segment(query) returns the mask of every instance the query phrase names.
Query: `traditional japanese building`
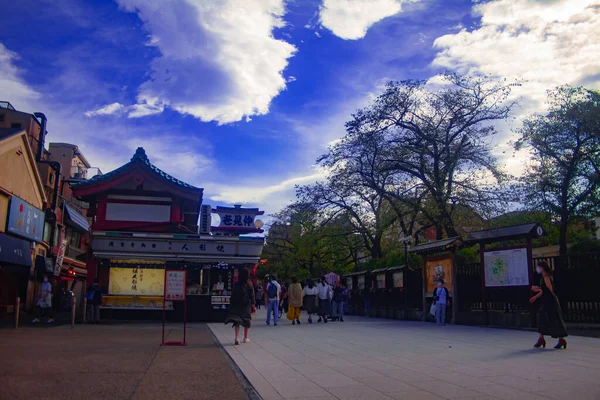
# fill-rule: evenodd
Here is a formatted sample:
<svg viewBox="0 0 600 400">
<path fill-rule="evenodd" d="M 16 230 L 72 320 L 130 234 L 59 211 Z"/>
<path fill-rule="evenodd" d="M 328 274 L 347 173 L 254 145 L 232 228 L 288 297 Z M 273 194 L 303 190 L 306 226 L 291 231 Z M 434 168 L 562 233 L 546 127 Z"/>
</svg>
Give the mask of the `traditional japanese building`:
<svg viewBox="0 0 600 400">
<path fill-rule="evenodd" d="M 261 233 L 260 224 L 254 217 L 263 213 L 256 209 L 245 209 L 240 206 L 229 208 L 216 207 L 215 212 L 222 218 L 219 226 L 211 227 L 211 207 L 203 204 L 203 189 L 192 186 L 169 175 L 151 164 L 143 148 L 138 148 L 130 162 L 111 172 L 71 185 L 74 197 L 89 204 L 88 216 L 91 220 L 92 245 L 87 258 L 88 283 L 97 276 L 104 289 L 103 317 L 126 318 L 152 318 L 160 315 L 157 311 L 162 309 L 165 270 L 187 270 L 188 302 L 188 320 L 216 320 L 223 318 L 238 268 L 251 266 L 258 263 L 264 242 L 263 237 L 245 237 L 240 235 L 248 233 Z M 183 310 L 178 308 L 178 303 L 165 305 L 177 319 L 183 316 Z"/>
</svg>

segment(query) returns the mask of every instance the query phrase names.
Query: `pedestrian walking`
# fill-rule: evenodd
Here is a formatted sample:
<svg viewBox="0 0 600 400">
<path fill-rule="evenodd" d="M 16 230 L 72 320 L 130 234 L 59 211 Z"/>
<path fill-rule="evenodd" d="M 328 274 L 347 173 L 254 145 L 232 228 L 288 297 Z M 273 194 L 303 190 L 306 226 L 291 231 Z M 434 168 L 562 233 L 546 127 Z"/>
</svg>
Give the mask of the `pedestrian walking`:
<svg viewBox="0 0 600 400">
<path fill-rule="evenodd" d="M 260 310 L 261 309 L 261 305 L 263 298 L 262 285 L 258 284 L 257 285 L 255 297 L 256 301 L 256 308 Z"/>
<path fill-rule="evenodd" d="M 93 324 L 98 324 L 100 319 L 100 307 L 102 304 L 102 291 L 99 282 L 99 278 L 94 278 L 92 285 L 89 286 L 86 293 L 87 303 L 88 323 Z"/>
<path fill-rule="evenodd" d="M 283 314 L 287 314 L 288 308 L 288 287 L 289 285 L 282 282 L 280 282 L 281 291 L 279 309 L 279 318 L 282 318 Z"/>
<path fill-rule="evenodd" d="M 539 286 L 532 286 L 532 291 L 536 293 L 530 300 L 530 303 L 536 303 L 538 314 L 538 327 L 539 337 L 534 347 L 546 347 L 546 343 L 544 335 L 550 335 L 551 337 L 559 339 L 554 349 L 567 348 L 567 343 L 564 338 L 568 336 L 568 333 L 562 315 L 560 304 L 554 290 L 551 268 L 548 263 L 544 261 L 540 261 L 537 266 L 537 271 L 542 277 Z"/>
<path fill-rule="evenodd" d="M 274 326 L 277 326 L 279 318 L 279 308 L 280 302 L 281 288 L 279 284 L 276 279 L 275 274 L 270 277 L 271 281 L 267 285 L 266 289 L 267 305 L 267 315 L 266 324 L 270 326 L 271 317 L 271 313 L 273 313 L 274 322 Z"/>
<path fill-rule="evenodd" d="M 312 316 L 316 310 L 316 306 L 318 291 L 312 280 L 308 279 L 306 285 L 303 289 L 303 304 L 306 311 L 307 311 L 309 324 L 313 323 Z"/>
<path fill-rule="evenodd" d="M 235 331 L 235 339 L 234 344 L 239 346 L 239 334 L 240 326 L 244 327 L 244 337 L 243 342 L 247 343 L 250 341 L 248 337 L 249 330 L 251 326 L 251 314 L 255 312 L 255 299 L 254 288 L 252 284 L 249 280 L 249 273 L 248 269 L 244 268 L 240 270 L 238 279 L 233 288 L 228 313 L 225 324 L 232 323 Z"/>
<path fill-rule="evenodd" d="M 338 280 L 333 291 L 333 298 L 332 315 L 332 319 L 335 321 L 339 320 L 340 322 L 344 321 L 343 317 L 344 313 L 344 301 L 345 297 L 344 292 L 344 288 Z"/>
<path fill-rule="evenodd" d="M 317 286 L 318 295 L 319 301 L 319 316 L 318 323 L 322 321 L 326 324 L 328 322 L 327 318 L 331 313 L 331 307 L 332 291 L 324 276 L 322 276 L 320 281 Z"/>
<path fill-rule="evenodd" d="M 46 310 L 49 314 L 49 317 L 47 323 L 53 323 L 54 321 L 53 317 L 52 302 L 52 286 L 49 280 L 48 275 L 43 275 L 43 281 L 40 288 L 40 292 L 39 297 L 36 304 L 38 311 L 38 316 L 31 322 L 35 323 L 39 323 L 41 318 L 45 318 Z"/>
<path fill-rule="evenodd" d="M 292 282 L 289 287 L 287 292 L 288 296 L 288 307 L 287 318 L 292 321 L 292 325 L 300 324 L 300 320 L 301 308 L 303 304 L 303 290 L 296 276 L 292 276 Z"/>
<path fill-rule="evenodd" d="M 445 325 L 446 315 L 446 309 L 448 302 L 449 298 L 449 294 L 448 290 L 444 285 L 444 280 L 440 279 L 437 284 L 437 287 L 434 291 L 434 295 L 433 302 L 436 306 L 436 321 L 438 325 Z"/>
</svg>

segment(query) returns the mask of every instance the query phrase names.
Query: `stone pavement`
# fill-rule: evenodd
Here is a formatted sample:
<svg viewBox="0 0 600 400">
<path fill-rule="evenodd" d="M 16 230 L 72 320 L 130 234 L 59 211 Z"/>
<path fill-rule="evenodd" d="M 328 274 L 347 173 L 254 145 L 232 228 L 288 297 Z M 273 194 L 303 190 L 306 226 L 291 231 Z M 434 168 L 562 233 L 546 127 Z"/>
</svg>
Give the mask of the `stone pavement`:
<svg viewBox="0 0 600 400">
<path fill-rule="evenodd" d="M 233 347 L 233 329 L 222 324 L 209 324 L 210 328 L 250 382 L 264 399 L 400 399 L 418 400 L 431 399 L 507 399 L 532 400 L 539 399 L 600 400 L 600 339 L 569 336 L 567 350 L 553 350 L 555 340 L 547 338 L 549 349 L 532 349 L 538 335 L 532 332 L 463 326 L 439 326 L 429 323 L 347 317 L 345 323 L 335 322 L 308 325 L 303 313 L 301 326 L 293 326 L 284 318 L 277 327 L 265 326 L 265 313 L 263 309 L 253 320 L 254 327 L 250 331 L 251 343 Z"/>
<path fill-rule="evenodd" d="M 244 386 L 240 374 L 236 373 L 229 357 L 214 340 L 213 336 L 203 323 L 188 327 L 187 347 L 160 347 L 162 325 L 158 323 L 147 324 L 91 325 L 76 325 L 73 330 L 68 326 L 7 329 L 0 329 L 0 399 L 161 399 L 249 399 L 248 385 Z M 180 324 L 172 329 L 167 329 L 168 340 L 182 340 L 182 329 Z"/>
</svg>

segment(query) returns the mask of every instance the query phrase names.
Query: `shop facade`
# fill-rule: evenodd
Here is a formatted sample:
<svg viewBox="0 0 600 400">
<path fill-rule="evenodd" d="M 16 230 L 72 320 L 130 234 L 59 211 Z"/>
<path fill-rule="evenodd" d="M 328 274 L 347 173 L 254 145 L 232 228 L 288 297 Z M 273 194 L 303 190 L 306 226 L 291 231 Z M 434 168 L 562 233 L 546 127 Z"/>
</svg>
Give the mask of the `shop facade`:
<svg viewBox="0 0 600 400">
<path fill-rule="evenodd" d="M 37 171 L 34 158 L 24 130 L 1 128 L 0 133 L 0 200 L 0 306 L 0 314 L 12 313 L 18 296 L 22 309 L 35 301 L 35 269 L 36 261 L 43 261 L 48 247 L 43 241 L 45 215 L 43 209 L 46 200 L 41 179 Z"/>
<path fill-rule="evenodd" d="M 88 285 L 97 276 L 104 293 L 100 317 L 120 319 L 158 319 L 162 315 L 165 272 L 169 270 L 185 270 L 187 278 L 187 321 L 216 321 L 224 319 L 230 299 L 231 290 L 240 268 L 249 268 L 258 263 L 264 243 L 263 237 L 239 236 L 250 233 L 261 233 L 260 224 L 255 217 L 263 213 L 257 209 L 245 209 L 240 206 L 212 208 L 203 204 L 203 189 L 189 185 L 167 174 L 151 164 L 143 149 L 139 148 L 129 163 L 109 173 L 72 185 L 73 196 L 90 204 L 88 215 L 91 219 L 91 247 L 87 259 Z M 183 319 L 183 304 L 169 302 L 165 305 L 169 319 Z M 212 214 L 219 215 L 219 226 L 211 226 Z"/>
</svg>

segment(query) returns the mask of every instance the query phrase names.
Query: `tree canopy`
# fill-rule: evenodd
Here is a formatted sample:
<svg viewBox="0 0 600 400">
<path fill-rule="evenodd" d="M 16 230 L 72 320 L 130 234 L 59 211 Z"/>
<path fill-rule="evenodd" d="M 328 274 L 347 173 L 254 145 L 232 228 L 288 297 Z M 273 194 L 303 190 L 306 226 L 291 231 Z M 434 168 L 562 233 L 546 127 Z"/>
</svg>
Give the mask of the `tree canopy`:
<svg viewBox="0 0 600 400">
<path fill-rule="evenodd" d="M 524 203 L 531 209 L 544 210 L 556 217 L 560 224 L 560 254 L 567 254 L 567 231 L 569 223 L 573 221 L 588 219 L 600 212 L 600 117 L 600 93 L 580 87 L 562 86 L 548 91 L 549 108 L 547 113 L 533 115 L 526 119 L 520 131 L 521 137 L 515 144 L 516 149 L 528 148 L 531 159 L 521 182 Z"/>
</svg>

